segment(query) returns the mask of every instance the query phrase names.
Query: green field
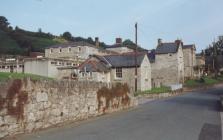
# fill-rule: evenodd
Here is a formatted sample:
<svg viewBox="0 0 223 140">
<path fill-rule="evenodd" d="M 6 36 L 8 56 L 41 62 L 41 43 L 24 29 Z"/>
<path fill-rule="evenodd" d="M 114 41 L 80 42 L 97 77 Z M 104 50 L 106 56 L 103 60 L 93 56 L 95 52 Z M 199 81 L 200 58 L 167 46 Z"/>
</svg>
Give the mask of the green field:
<svg viewBox="0 0 223 140">
<path fill-rule="evenodd" d="M 6 81 L 12 79 L 18 79 L 29 78 L 33 80 L 54 80 L 51 78 L 46 77 L 30 74 L 16 73 L 10 73 L 0 72 L 0 81 Z"/>
</svg>

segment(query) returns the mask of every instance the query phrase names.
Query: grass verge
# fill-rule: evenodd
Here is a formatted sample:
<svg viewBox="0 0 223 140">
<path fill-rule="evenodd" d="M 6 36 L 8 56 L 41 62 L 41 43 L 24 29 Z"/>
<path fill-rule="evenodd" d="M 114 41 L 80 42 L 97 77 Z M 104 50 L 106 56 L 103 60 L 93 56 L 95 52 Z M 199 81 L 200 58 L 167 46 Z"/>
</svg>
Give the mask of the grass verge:
<svg viewBox="0 0 223 140">
<path fill-rule="evenodd" d="M 18 79 L 29 78 L 33 80 L 54 80 L 51 78 L 46 77 L 30 74 L 16 73 L 14 73 L 0 72 L 0 81 L 6 81 L 12 79 Z"/>
<path fill-rule="evenodd" d="M 172 90 L 168 87 L 161 87 L 157 88 L 153 88 L 150 90 L 143 91 L 135 93 L 134 95 L 136 96 L 150 94 L 158 94 L 170 92 Z"/>
<path fill-rule="evenodd" d="M 208 85 L 212 85 L 217 84 L 223 82 L 223 75 L 219 76 L 217 78 L 208 76 L 203 77 L 199 79 L 191 80 L 189 80 L 185 81 L 184 86 L 187 87 L 195 87 Z"/>
</svg>

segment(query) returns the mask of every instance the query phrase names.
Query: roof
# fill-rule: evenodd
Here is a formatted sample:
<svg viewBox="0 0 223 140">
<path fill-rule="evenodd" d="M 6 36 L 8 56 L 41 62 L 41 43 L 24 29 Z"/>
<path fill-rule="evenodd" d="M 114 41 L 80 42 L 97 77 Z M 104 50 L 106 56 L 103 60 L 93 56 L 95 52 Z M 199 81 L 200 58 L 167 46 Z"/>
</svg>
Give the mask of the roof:
<svg viewBox="0 0 223 140">
<path fill-rule="evenodd" d="M 102 56 L 94 55 L 90 58 L 84 62 L 79 66 L 79 70 L 81 71 L 85 71 L 90 72 L 88 71 L 97 72 L 105 72 L 109 71 L 110 68 L 128 68 L 135 67 L 135 54 L 133 53 L 127 53 L 129 54 L 115 55 L 110 55 Z M 137 56 L 137 66 L 139 67 L 141 64 L 143 60 L 146 55 L 145 53 L 138 53 Z M 92 60 L 91 58 L 93 57 L 97 59 L 98 60 Z"/>
<path fill-rule="evenodd" d="M 120 47 L 127 48 L 133 50 L 135 50 L 135 45 L 128 45 L 120 44 L 121 43 L 117 44 L 106 46 L 106 49 L 113 48 L 122 48 Z M 143 48 L 138 45 L 137 50 L 140 51 L 147 51 L 147 50 Z"/>
<path fill-rule="evenodd" d="M 62 48 L 71 47 L 86 46 L 95 47 L 96 49 L 96 46 L 83 41 L 78 41 L 80 42 L 70 42 L 62 44 L 59 44 L 47 47 L 48 48 Z"/>
<path fill-rule="evenodd" d="M 90 60 L 85 61 L 84 63 L 79 66 L 79 70 L 82 72 L 86 71 L 87 72 L 107 72 L 109 69 L 105 64 L 98 61 L 92 60 L 88 59 Z"/>
<path fill-rule="evenodd" d="M 135 55 L 133 52 L 132 54 L 116 55 L 110 55 L 104 56 L 105 60 L 111 65 L 111 67 L 115 68 L 122 67 L 135 67 Z M 144 53 L 140 53 L 138 54 L 137 55 L 137 66 L 140 66 L 144 58 L 145 54 Z"/>
<path fill-rule="evenodd" d="M 62 70 L 73 69 L 71 70 L 76 69 L 78 68 L 75 66 L 64 66 L 62 67 L 58 67 L 57 69 Z"/>
<path fill-rule="evenodd" d="M 162 43 L 162 44 L 157 46 L 156 50 L 156 54 L 163 54 L 172 53 L 176 53 L 178 49 L 178 47 L 177 43 Z"/>
<path fill-rule="evenodd" d="M 43 57 L 41 58 L 27 58 L 23 60 L 26 61 L 66 61 L 73 62 L 73 60 L 60 58 L 51 58 Z"/>
<path fill-rule="evenodd" d="M 123 45 L 123 44 L 116 44 L 112 45 L 106 46 L 106 48 L 116 48 L 123 47 L 128 47 Z"/>
<path fill-rule="evenodd" d="M 151 50 L 147 53 L 148 59 L 150 60 L 150 64 L 151 63 L 155 62 L 155 54 L 156 54 L 154 49 L 152 50 Z"/>
<path fill-rule="evenodd" d="M 197 49 L 194 47 L 196 46 L 192 44 L 190 45 L 183 45 L 182 48 L 185 49 L 190 49 L 192 48 Z"/>
</svg>

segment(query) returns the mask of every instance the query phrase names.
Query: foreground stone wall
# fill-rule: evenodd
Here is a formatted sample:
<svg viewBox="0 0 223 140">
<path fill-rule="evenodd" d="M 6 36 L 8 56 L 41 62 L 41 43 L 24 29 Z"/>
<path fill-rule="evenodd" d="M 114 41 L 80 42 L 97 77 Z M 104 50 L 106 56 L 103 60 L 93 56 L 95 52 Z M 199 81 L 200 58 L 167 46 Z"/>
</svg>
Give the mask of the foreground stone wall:
<svg viewBox="0 0 223 140">
<path fill-rule="evenodd" d="M 49 81 L 32 81 L 28 79 L 22 80 L 16 80 L 6 83 L 0 84 L 1 91 L 0 92 L 0 138 L 5 136 L 12 135 L 20 133 L 30 132 L 41 129 L 50 127 L 66 122 L 87 119 L 87 118 L 127 108 L 136 105 L 133 97 L 129 93 L 130 90 L 126 84 L 119 84 L 111 86 L 103 83 L 89 82 Z"/>
</svg>

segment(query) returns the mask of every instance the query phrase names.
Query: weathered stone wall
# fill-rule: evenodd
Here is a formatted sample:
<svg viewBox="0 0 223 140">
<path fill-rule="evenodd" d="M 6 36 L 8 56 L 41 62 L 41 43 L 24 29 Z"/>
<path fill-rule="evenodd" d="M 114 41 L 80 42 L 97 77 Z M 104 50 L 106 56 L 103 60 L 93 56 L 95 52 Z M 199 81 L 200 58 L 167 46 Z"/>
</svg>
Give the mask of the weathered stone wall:
<svg viewBox="0 0 223 140">
<path fill-rule="evenodd" d="M 5 136 L 12 135 L 20 133 L 30 132 L 41 129 L 54 126 L 61 123 L 85 119 L 89 117 L 100 115 L 106 113 L 115 111 L 130 107 L 137 104 L 129 93 L 129 87 L 125 84 L 118 84 L 114 86 L 102 83 L 90 82 L 48 81 L 32 81 L 28 79 L 22 80 L 16 80 L 6 83 L 0 84 L 1 91 L 0 92 L 0 138 Z"/>
</svg>

